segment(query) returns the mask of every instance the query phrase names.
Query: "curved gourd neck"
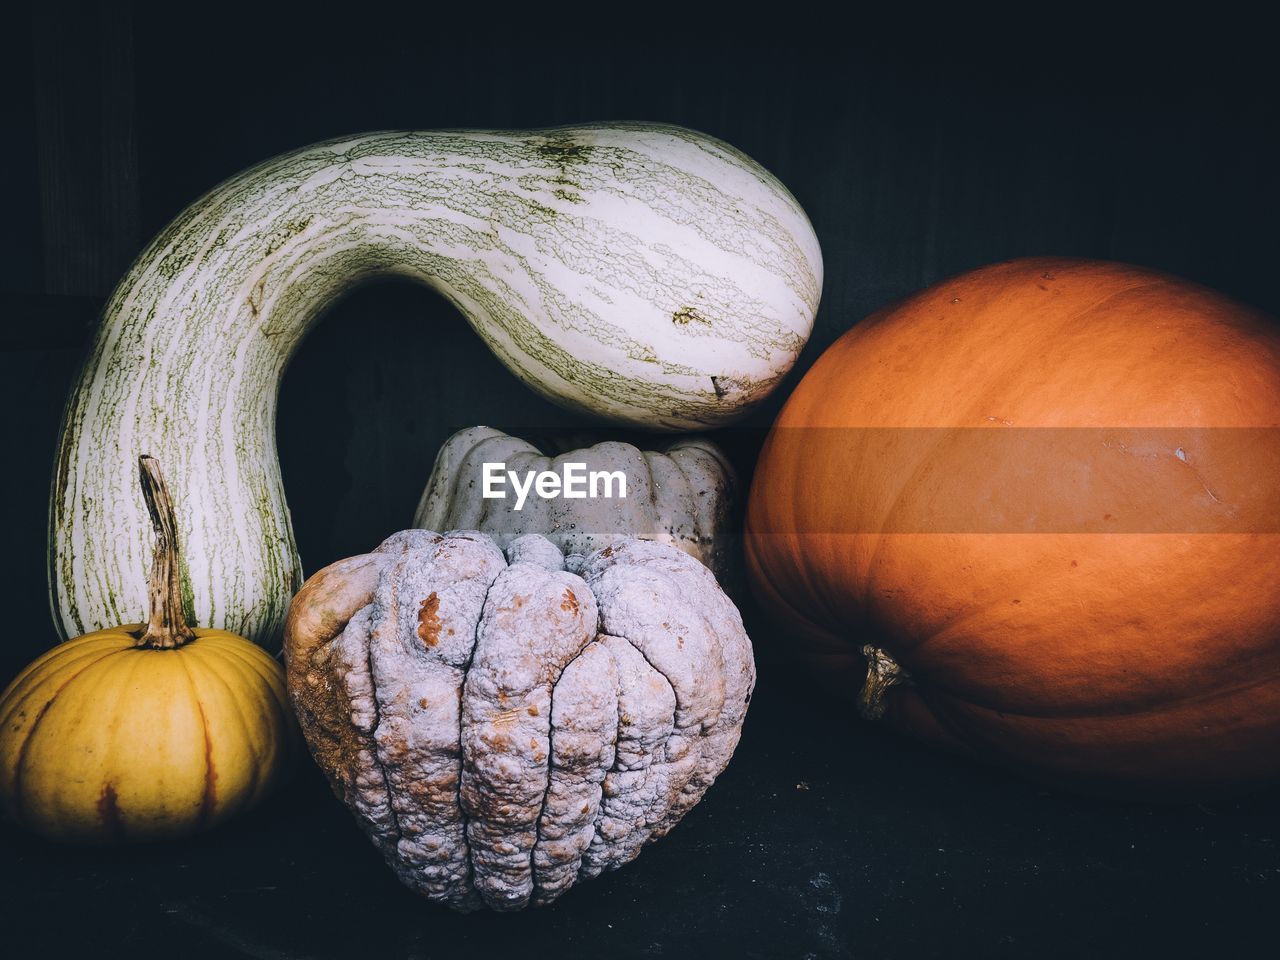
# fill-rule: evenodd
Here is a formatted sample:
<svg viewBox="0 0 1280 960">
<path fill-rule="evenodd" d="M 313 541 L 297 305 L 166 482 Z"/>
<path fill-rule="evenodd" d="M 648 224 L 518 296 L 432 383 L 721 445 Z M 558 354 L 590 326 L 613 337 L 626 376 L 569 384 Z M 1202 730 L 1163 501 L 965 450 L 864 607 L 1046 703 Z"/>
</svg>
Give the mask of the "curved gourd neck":
<svg viewBox="0 0 1280 960">
<path fill-rule="evenodd" d="M 280 375 L 299 343 L 329 305 L 354 287 L 378 276 L 409 277 L 430 285 L 456 305 L 496 357 L 525 384 L 557 404 L 615 423 L 672 431 L 718 425 L 740 416 L 779 382 L 804 344 L 817 307 L 822 265 L 810 225 L 792 198 L 767 173 L 721 143 L 677 128 L 622 125 L 521 135 L 469 132 L 376 134 L 322 144 L 276 158 L 225 182 L 187 209 L 144 251 L 108 303 L 98 337 L 67 408 L 50 506 L 50 582 L 55 621 L 67 635 L 135 619 L 144 607 L 149 531 L 132 464 L 139 453 L 155 454 L 183 487 L 176 518 L 184 537 L 195 624 L 224 628 L 274 647 L 301 575 L 275 448 L 275 411 Z"/>
</svg>

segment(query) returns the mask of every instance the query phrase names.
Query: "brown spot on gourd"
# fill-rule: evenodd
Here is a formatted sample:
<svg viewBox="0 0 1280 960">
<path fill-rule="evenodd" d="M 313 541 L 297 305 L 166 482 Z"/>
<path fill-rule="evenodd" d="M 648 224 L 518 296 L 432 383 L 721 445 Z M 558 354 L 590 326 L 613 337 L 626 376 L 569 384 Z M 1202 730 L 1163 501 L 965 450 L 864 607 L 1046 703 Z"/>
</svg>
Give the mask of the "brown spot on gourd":
<svg viewBox="0 0 1280 960">
<path fill-rule="evenodd" d="M 587 160 L 591 150 L 590 146 L 574 142 L 568 138 L 554 138 L 536 146 L 537 151 L 550 162 L 560 166 L 562 170 L 570 164 L 581 163 Z"/>
<path fill-rule="evenodd" d="M 527 710 L 527 713 L 531 716 L 539 716 L 539 711 L 536 705 L 530 705 Z"/>
<path fill-rule="evenodd" d="M 437 646 L 439 639 L 439 634 L 442 624 L 438 614 L 440 603 L 437 593 L 433 591 L 429 596 L 422 601 L 419 609 L 417 634 L 427 648 Z"/>
<path fill-rule="evenodd" d="M 259 317 L 263 298 L 265 294 L 265 287 L 267 278 L 265 274 L 255 283 L 247 299 L 247 304 L 252 316 L 255 320 Z"/>
<path fill-rule="evenodd" d="M 380 733 L 374 737 L 386 760 L 393 762 L 402 762 L 409 754 L 408 743 L 404 737 L 391 733 Z"/>
<path fill-rule="evenodd" d="M 96 805 L 99 817 L 102 822 L 113 834 L 118 835 L 123 834 L 123 821 L 119 810 L 117 794 L 112 783 L 108 782 L 103 785 L 101 793 Z"/>
<path fill-rule="evenodd" d="M 695 308 L 688 306 L 683 306 L 672 313 L 672 320 L 675 325 L 686 326 L 692 322 L 695 322 L 706 325 L 710 325 L 710 321 Z"/>
<path fill-rule="evenodd" d="M 561 610 L 576 615 L 579 610 L 579 602 L 572 590 L 566 587 L 560 606 Z"/>
</svg>

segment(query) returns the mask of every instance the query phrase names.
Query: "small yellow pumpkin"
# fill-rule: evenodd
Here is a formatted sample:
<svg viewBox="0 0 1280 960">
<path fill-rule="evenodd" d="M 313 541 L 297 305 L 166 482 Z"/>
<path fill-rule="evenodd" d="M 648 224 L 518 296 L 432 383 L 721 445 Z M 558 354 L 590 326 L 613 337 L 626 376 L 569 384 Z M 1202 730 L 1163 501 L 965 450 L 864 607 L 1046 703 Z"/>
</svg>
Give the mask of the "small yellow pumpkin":
<svg viewBox="0 0 1280 960">
<path fill-rule="evenodd" d="M 295 747 L 296 729 L 287 706 L 282 667 L 258 646 L 228 631 L 189 628 L 182 611 L 180 563 L 173 505 L 154 458 L 139 460 L 142 488 L 157 539 L 150 586 L 150 618 L 147 624 L 130 624 L 93 632 L 56 646 L 27 667 L 0 696 L 0 812 L 23 826 L 53 839 L 95 843 L 162 838 L 207 829 L 256 803 L 280 780 Z"/>
</svg>

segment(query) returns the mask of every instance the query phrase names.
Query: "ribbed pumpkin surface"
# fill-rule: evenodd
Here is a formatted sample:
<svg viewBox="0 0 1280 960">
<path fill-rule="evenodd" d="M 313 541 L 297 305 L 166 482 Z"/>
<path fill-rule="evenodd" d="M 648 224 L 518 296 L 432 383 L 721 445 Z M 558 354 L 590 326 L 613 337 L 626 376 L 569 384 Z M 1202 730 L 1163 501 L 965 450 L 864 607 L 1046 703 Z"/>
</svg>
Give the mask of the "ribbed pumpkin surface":
<svg viewBox="0 0 1280 960">
<path fill-rule="evenodd" d="M 277 780 L 293 736 L 280 666 L 259 647 L 231 633 L 197 629 L 195 640 L 176 650 L 160 650 L 135 647 L 138 624 L 95 632 L 59 645 L 29 666 L 0 698 L 0 811 L 29 828 L 57 839 L 95 842 L 159 838 L 211 827 L 256 802 Z"/>
</svg>

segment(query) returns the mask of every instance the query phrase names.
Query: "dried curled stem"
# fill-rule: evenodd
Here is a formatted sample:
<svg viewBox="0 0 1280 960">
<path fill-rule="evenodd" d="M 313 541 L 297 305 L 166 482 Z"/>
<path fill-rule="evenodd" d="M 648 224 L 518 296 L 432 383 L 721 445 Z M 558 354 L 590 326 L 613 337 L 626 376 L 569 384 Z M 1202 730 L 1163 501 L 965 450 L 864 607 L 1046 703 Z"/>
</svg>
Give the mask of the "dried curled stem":
<svg viewBox="0 0 1280 960">
<path fill-rule="evenodd" d="M 857 709 L 860 717 L 866 720 L 877 720 L 882 718 L 886 710 L 885 697 L 888 690 L 895 685 L 910 682 L 910 674 L 883 650 L 869 643 L 862 647 L 862 652 L 867 661 L 867 675 L 858 698 Z"/>
<path fill-rule="evenodd" d="M 143 494 L 156 538 L 149 589 L 149 618 L 146 628 L 138 639 L 136 646 L 156 649 L 170 649 L 179 647 L 195 639 L 195 635 L 186 622 L 182 604 L 180 557 L 174 506 L 156 459 L 143 454 L 139 459 L 139 476 Z"/>
</svg>

